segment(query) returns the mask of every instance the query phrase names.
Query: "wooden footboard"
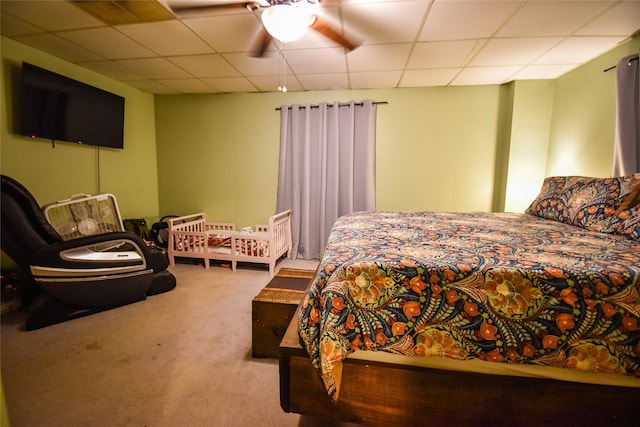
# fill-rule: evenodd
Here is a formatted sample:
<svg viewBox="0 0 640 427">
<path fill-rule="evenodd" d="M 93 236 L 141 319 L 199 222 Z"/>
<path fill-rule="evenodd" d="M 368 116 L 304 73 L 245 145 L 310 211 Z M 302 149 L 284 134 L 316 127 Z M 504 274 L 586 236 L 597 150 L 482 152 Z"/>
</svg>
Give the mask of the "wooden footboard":
<svg viewBox="0 0 640 427">
<path fill-rule="evenodd" d="M 268 264 L 270 275 L 274 275 L 276 262 L 286 254 L 289 258 L 292 245 L 291 228 L 291 210 L 287 210 L 270 217 L 268 224 L 257 224 L 255 233 L 237 233 L 232 236 L 232 248 L 234 263 L 239 262 L 262 263 Z"/>
<path fill-rule="evenodd" d="M 336 404 L 330 401 L 321 381 L 299 339 L 296 313 L 280 345 L 280 398 L 283 411 L 375 426 L 403 425 L 466 426 L 490 425 L 495 426 L 534 426 L 551 425 L 574 426 L 598 425 L 609 426 L 634 426 L 638 424 L 637 406 L 640 399 L 640 389 L 586 384 L 556 380 L 450 371 L 429 368 L 351 359 L 344 360 L 340 397 Z"/>
<path fill-rule="evenodd" d="M 209 260 L 212 259 L 232 261 L 231 248 L 220 251 L 212 250 L 209 241 L 212 236 L 219 232 L 221 234 L 228 234 L 235 231 L 236 226 L 235 223 L 222 222 L 207 222 L 205 213 L 197 213 L 189 215 L 172 218 L 168 219 L 169 227 L 169 231 L 168 254 L 170 265 L 175 265 L 175 258 L 178 257 L 202 259 L 206 268 L 209 269 Z"/>
<path fill-rule="evenodd" d="M 175 257 L 198 258 L 204 260 L 205 268 L 209 268 L 209 260 L 217 260 L 230 261 L 234 272 L 238 262 L 262 263 L 268 264 L 270 275 L 274 275 L 276 262 L 286 254 L 289 258 L 292 246 L 291 227 L 291 209 L 269 217 L 269 223 L 256 225 L 256 231 L 251 233 L 244 233 L 236 232 L 236 224 L 223 222 L 207 222 L 205 213 L 198 213 L 169 219 L 169 236 L 168 255 L 171 266 L 175 265 Z M 219 247 L 213 247 L 210 241 L 218 235 L 229 237 L 229 246 Z"/>
</svg>

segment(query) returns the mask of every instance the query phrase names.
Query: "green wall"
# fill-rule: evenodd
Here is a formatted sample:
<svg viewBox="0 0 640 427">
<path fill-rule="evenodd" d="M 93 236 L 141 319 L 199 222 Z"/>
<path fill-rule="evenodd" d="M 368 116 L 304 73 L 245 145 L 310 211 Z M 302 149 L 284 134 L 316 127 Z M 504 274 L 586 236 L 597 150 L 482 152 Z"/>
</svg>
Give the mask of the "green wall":
<svg viewBox="0 0 640 427">
<path fill-rule="evenodd" d="M 377 210 L 490 211 L 523 211 L 538 192 L 544 177 L 555 174 L 568 173 L 607 177 L 611 170 L 615 108 L 615 72 L 602 73 L 621 57 L 637 51 L 640 38 L 636 38 L 556 80 L 518 81 L 499 86 L 478 86 L 375 90 L 248 94 L 179 95 L 155 96 L 159 174 L 160 210 L 163 214 L 183 214 L 205 211 L 211 219 L 237 222 L 239 226 L 262 222 L 274 212 L 276 203 L 279 141 L 279 112 L 275 109 L 281 105 L 370 99 L 387 103 L 378 106 L 376 162 Z"/>
<path fill-rule="evenodd" d="M 240 226 L 264 221 L 275 212 L 277 185 L 280 116 L 276 108 L 281 105 L 370 99 L 388 104 L 378 104 L 377 125 L 377 210 L 491 210 L 500 96 L 500 87 L 496 86 L 288 93 L 156 96 L 156 122 L 158 150 L 160 204 L 162 213 L 184 214 L 205 211 L 209 218 L 221 221 L 232 220 Z"/>
<path fill-rule="evenodd" d="M 615 126 L 616 74 L 615 70 L 603 71 L 615 65 L 621 57 L 639 53 L 640 45 L 640 35 L 631 40 L 591 61 L 583 66 L 557 79 L 553 108 L 546 174 L 550 176 L 557 175 L 569 175 L 610 176 L 612 172 L 613 158 L 613 145 Z"/>
<path fill-rule="evenodd" d="M 159 211 L 153 95 L 138 90 L 130 86 L 3 37 L 1 41 L 2 63 L 0 81 L 2 92 L 1 100 L 0 171 L 24 184 L 34 195 L 41 205 L 68 198 L 75 194 L 113 193 L 116 197 L 123 218 L 139 217 L 157 218 Z M 54 148 L 50 141 L 36 140 L 16 134 L 15 112 L 19 105 L 18 86 L 22 61 L 39 66 L 125 97 L 125 111 L 124 150 L 119 150 L 93 147 L 70 143 L 56 142 Z"/>
<path fill-rule="evenodd" d="M 281 105 L 370 99 L 388 103 L 378 105 L 377 134 L 377 210 L 492 211 L 524 209 L 545 176 L 570 173 L 599 176 L 611 174 L 615 104 L 615 72 L 602 73 L 621 57 L 637 51 L 640 41 L 638 37 L 554 81 L 518 81 L 503 85 L 401 89 L 248 94 L 152 95 L 2 37 L 2 119 L 0 162 L 1 172 L 16 177 L 31 189 L 43 205 L 79 193 L 109 192 L 116 194 L 123 217 L 144 217 L 150 222 L 163 215 L 205 211 L 211 219 L 235 221 L 240 226 L 264 221 L 276 208 L 279 138 L 279 112 L 275 109 Z M 14 134 L 14 117 L 16 80 L 21 61 L 27 61 L 126 97 L 125 150 L 119 151 L 89 147 L 74 144 L 34 141 Z"/>
<path fill-rule="evenodd" d="M 545 175 L 550 127 L 555 84 L 553 80 L 537 80 L 535 81 L 517 81 L 512 83 L 513 89 L 512 97 L 513 106 L 509 131 L 509 146 L 506 165 L 505 211 L 522 212 L 527 208 L 538 193 Z"/>
</svg>

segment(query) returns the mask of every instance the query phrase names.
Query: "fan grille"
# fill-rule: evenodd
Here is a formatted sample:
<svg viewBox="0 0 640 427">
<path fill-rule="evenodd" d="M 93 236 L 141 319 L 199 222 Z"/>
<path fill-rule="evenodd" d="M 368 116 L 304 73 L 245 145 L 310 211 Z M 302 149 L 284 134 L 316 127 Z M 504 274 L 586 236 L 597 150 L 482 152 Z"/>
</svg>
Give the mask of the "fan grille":
<svg viewBox="0 0 640 427">
<path fill-rule="evenodd" d="M 84 196 L 51 204 L 44 208 L 44 212 L 47 219 L 65 241 L 79 237 L 116 231 L 124 231 L 124 229 L 115 198 L 112 194 L 102 194 L 94 196 Z"/>
</svg>

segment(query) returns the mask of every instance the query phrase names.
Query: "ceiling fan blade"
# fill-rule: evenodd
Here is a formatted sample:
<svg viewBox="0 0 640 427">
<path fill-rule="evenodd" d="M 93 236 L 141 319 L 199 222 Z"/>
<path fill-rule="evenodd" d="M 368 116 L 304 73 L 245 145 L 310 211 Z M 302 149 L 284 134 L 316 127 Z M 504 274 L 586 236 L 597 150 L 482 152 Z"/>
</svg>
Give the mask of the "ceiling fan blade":
<svg viewBox="0 0 640 427">
<path fill-rule="evenodd" d="M 241 2 L 217 4 L 209 4 L 205 2 L 192 3 L 194 2 L 183 2 L 173 1 L 168 3 L 169 8 L 177 15 L 193 14 L 201 11 L 231 9 L 240 8 L 252 11 L 262 7 L 258 2 Z"/>
<path fill-rule="evenodd" d="M 316 17 L 315 22 L 309 27 L 318 32 L 324 36 L 336 42 L 342 46 L 350 52 L 359 46 L 351 42 L 344 37 L 330 26 L 326 21 L 319 17 Z"/>
<path fill-rule="evenodd" d="M 264 27 L 260 33 L 258 42 L 257 47 L 252 54 L 252 56 L 258 58 L 263 56 L 266 50 L 271 42 L 273 38 Z"/>
</svg>

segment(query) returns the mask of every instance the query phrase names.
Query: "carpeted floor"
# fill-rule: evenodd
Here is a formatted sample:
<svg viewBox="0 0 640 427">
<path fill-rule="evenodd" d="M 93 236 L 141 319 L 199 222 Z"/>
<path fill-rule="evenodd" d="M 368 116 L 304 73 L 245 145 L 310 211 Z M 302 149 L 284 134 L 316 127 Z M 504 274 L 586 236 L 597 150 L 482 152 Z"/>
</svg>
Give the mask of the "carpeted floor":
<svg viewBox="0 0 640 427">
<path fill-rule="evenodd" d="M 12 312 L 2 316 L 1 337 L 2 378 L 9 418 L 13 427 L 50 426 L 257 426 L 325 426 L 336 425 L 326 421 L 283 412 L 279 405 L 278 362 L 274 359 L 251 359 L 251 300 L 271 280 L 266 269 L 241 267 L 236 271 L 214 266 L 207 270 L 196 264 L 179 264 L 171 268 L 178 280 L 178 287 L 171 292 L 151 297 L 144 301 L 94 315 L 29 332 L 20 331 L 23 313 Z M 279 267 L 314 270 L 318 263 L 284 260 Z"/>
</svg>

